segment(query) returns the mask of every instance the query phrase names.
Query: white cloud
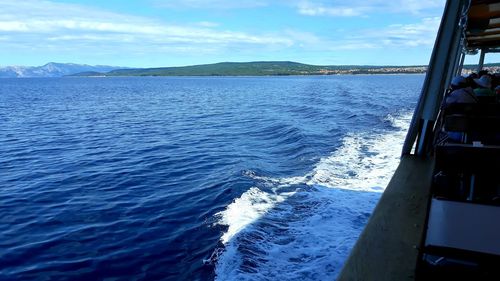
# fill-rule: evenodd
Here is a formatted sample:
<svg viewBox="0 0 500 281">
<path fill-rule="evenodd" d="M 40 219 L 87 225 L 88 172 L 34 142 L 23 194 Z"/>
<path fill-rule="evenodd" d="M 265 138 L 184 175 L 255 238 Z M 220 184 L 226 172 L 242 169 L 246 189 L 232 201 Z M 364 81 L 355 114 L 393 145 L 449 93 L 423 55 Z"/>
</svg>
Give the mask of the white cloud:
<svg viewBox="0 0 500 281">
<path fill-rule="evenodd" d="M 196 23 L 198 26 L 207 27 L 217 27 L 221 24 L 218 23 L 206 21 L 203 21 Z"/>
<path fill-rule="evenodd" d="M 320 3 L 316 4 L 304 1 L 299 3 L 298 3 L 297 7 L 300 14 L 312 16 L 319 16 L 323 15 L 332 16 L 347 16 L 345 17 L 354 16 L 358 16 L 363 14 L 363 10 L 366 10 L 363 7 L 359 8 L 354 7 L 354 8 L 342 6 L 331 7 L 327 7 Z"/>
<path fill-rule="evenodd" d="M 218 10 L 241 9 L 260 7 L 268 6 L 268 1 L 262 0 L 179 0 L 175 1 L 169 0 L 153 0 L 153 3 L 158 7 L 168 8 L 173 9 L 213 9 Z"/>
<path fill-rule="evenodd" d="M 335 0 L 331 1 L 321 0 L 299 0 L 293 2 L 299 14 L 311 16 L 323 16 L 346 17 L 363 16 L 376 13 L 407 13 L 417 15 L 422 13 L 423 11 L 440 9 L 444 7 L 444 0 L 395 0 L 391 1 L 381 0 L 349 0 L 347 6 L 345 1 L 341 1 Z"/>
<path fill-rule="evenodd" d="M 361 31 L 349 37 L 353 42 L 357 42 L 362 45 L 369 45 L 378 48 L 384 48 L 419 47 L 432 47 L 434 43 L 436 34 L 439 27 L 440 21 L 440 17 L 434 17 L 430 18 L 424 18 L 420 20 L 420 22 L 409 24 L 396 24 L 390 25 L 384 28 L 379 28 L 375 30 L 367 30 Z"/>
<path fill-rule="evenodd" d="M 358 16 L 375 11 L 386 13 L 405 13 L 418 14 L 426 10 L 444 7 L 445 0 L 394 0 L 390 1 L 384 0 L 351 0 L 347 1 L 343 0 L 201 0 L 151 0 L 156 6 L 173 9 L 200 9 L 219 10 L 240 9 L 264 7 L 276 4 L 290 5 L 295 6 L 300 14 L 314 16 Z"/>
<path fill-rule="evenodd" d="M 382 30 L 378 36 L 383 39 L 385 45 L 404 46 L 416 47 L 417 46 L 433 46 L 441 18 L 437 17 L 432 18 L 425 18 L 420 21 L 422 22 L 411 24 L 396 24 Z"/>
<path fill-rule="evenodd" d="M 288 29 L 283 32 L 285 33 L 287 37 L 291 38 L 295 41 L 302 42 L 307 42 L 308 45 L 317 45 L 322 44 L 324 40 L 315 34 L 308 32 L 301 31 L 290 29 Z"/>
<path fill-rule="evenodd" d="M 339 51 L 357 50 L 362 51 L 380 49 L 392 50 L 396 49 L 413 48 L 417 47 L 432 48 L 440 21 L 437 16 L 432 18 L 425 18 L 416 23 L 408 24 L 395 24 L 375 29 L 351 31 L 346 31 L 330 38 L 323 38 L 311 33 L 291 30 L 287 30 L 286 34 L 295 39 L 302 46 L 304 50 Z"/>
<path fill-rule="evenodd" d="M 391 8 L 393 11 L 397 11 L 408 12 L 414 14 L 419 14 L 423 11 L 429 9 L 443 9 L 445 2 L 444 0 L 401 0 L 397 1 L 387 1 L 392 4 Z"/>
<path fill-rule="evenodd" d="M 60 34 L 70 33 L 73 35 L 64 38 L 83 39 L 92 39 L 93 37 L 87 35 L 97 33 L 108 33 L 128 35 L 142 40 L 147 39 L 157 41 L 159 37 L 164 42 L 175 41 L 173 42 L 212 43 L 240 43 L 263 44 L 282 44 L 289 45 L 293 43 L 288 39 L 273 36 L 259 35 L 253 35 L 241 32 L 225 31 L 215 30 L 208 28 L 187 27 L 171 25 L 165 25 L 157 23 L 121 23 L 109 21 L 94 21 L 97 19 L 73 20 L 59 20 L 42 19 L 38 20 L 14 21 L 0 21 L 0 31 L 9 32 L 22 32 L 42 35 L 43 33 Z M 80 35 L 74 35 L 75 31 Z M 96 36 L 97 39 L 103 36 Z"/>
<path fill-rule="evenodd" d="M 337 42 L 333 45 L 331 45 L 329 49 L 332 51 L 349 50 L 359 50 L 376 49 L 382 47 L 374 42 L 370 42 L 362 40 L 343 40 Z"/>
<path fill-rule="evenodd" d="M 207 22 L 197 22 L 186 25 L 167 24 L 163 22 L 147 18 L 109 12 L 81 5 L 57 3 L 48 1 L 27 0 L 22 2 L 0 0 L 0 35 L 10 35 L 10 45 L 19 45 L 20 47 L 39 48 L 50 43 L 51 46 L 62 40 L 66 44 L 85 44 L 90 47 L 92 42 L 100 48 L 112 43 L 114 48 L 120 44 L 130 44 L 129 49 L 135 44 L 147 45 L 152 44 L 171 44 L 174 49 L 197 48 L 226 48 L 232 45 L 260 45 L 264 47 L 269 45 L 290 46 L 295 44 L 290 38 L 273 34 L 253 34 L 237 31 L 219 29 L 217 23 Z"/>
</svg>

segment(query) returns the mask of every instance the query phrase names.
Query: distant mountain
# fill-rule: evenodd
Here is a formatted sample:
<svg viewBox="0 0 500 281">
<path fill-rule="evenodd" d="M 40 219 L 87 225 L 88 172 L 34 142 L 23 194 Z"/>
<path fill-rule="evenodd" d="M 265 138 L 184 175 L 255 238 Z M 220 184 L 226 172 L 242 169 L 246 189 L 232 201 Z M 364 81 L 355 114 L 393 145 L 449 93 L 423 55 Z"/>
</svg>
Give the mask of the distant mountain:
<svg viewBox="0 0 500 281">
<path fill-rule="evenodd" d="M 123 69 L 123 67 L 106 66 L 100 65 L 95 66 L 67 63 L 57 63 L 51 62 L 41 66 L 32 67 L 18 66 L 14 66 L 0 67 L 0 78 L 32 77 L 59 77 L 85 72 L 94 72 L 98 73 L 103 72 L 107 72 L 111 71 L 115 69 Z"/>
<path fill-rule="evenodd" d="M 92 74 L 86 73 L 78 73 L 72 76 L 257 76 L 280 75 L 317 75 L 340 74 L 382 73 L 422 73 L 426 71 L 426 66 L 358 66 L 352 65 L 322 66 L 305 64 L 287 61 L 259 61 L 257 62 L 226 62 L 211 64 L 176 67 L 148 68 L 134 69 L 118 69 L 105 73 Z"/>
</svg>

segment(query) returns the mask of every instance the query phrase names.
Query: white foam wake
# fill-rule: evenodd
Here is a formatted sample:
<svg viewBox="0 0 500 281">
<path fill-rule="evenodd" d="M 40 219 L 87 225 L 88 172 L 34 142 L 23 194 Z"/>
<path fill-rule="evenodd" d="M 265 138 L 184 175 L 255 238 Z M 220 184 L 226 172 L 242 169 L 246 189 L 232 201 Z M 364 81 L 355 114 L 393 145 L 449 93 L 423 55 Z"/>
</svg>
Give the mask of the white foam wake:
<svg viewBox="0 0 500 281">
<path fill-rule="evenodd" d="M 216 270 L 216 280 L 319 280 L 335 279 L 342 265 L 399 162 L 400 150 L 412 114 L 408 113 L 396 117 L 388 116 L 387 120 L 395 129 L 385 132 L 369 132 L 347 135 L 338 149 L 329 156 L 321 159 L 312 171 L 304 176 L 278 179 L 259 176 L 249 171 L 248 175 L 265 186 L 271 187 L 269 193 L 254 186 L 217 215 L 219 224 L 229 226 L 221 239 L 225 249 L 217 251 Z"/>
<path fill-rule="evenodd" d="M 338 188 L 354 190 L 375 191 L 381 191 L 385 188 L 399 162 L 400 153 L 405 136 L 411 119 L 412 113 L 400 114 L 397 119 L 390 114 L 386 118 L 396 130 L 379 134 L 375 134 L 372 132 L 360 134 L 351 134 L 345 137 L 342 146 L 330 156 L 321 160 L 316 166 L 312 174 L 312 179 L 307 183 L 311 185 L 318 184 L 332 188 Z"/>
<path fill-rule="evenodd" d="M 262 191 L 256 187 L 252 187 L 239 198 L 227 207 L 225 211 L 219 214 L 220 216 L 219 224 L 227 225 L 228 229 L 221 238 L 221 241 L 226 244 L 239 232 L 265 214 L 277 204 L 283 202 L 288 197 L 294 194 L 294 192 L 275 194 L 267 193 Z"/>
</svg>

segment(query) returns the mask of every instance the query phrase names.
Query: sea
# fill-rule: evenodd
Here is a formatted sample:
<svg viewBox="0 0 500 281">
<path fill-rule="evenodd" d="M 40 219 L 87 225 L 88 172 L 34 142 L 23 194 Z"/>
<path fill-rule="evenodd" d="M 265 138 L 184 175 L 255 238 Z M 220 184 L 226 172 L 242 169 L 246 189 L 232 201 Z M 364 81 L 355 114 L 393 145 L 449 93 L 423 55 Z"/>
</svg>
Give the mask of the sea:
<svg viewBox="0 0 500 281">
<path fill-rule="evenodd" d="M 0 280 L 335 280 L 398 164 L 404 138 L 424 80 L 424 75 L 333 75 L 329 76 L 224 77 L 31 78 L 19 79 L 0 79 Z"/>
</svg>

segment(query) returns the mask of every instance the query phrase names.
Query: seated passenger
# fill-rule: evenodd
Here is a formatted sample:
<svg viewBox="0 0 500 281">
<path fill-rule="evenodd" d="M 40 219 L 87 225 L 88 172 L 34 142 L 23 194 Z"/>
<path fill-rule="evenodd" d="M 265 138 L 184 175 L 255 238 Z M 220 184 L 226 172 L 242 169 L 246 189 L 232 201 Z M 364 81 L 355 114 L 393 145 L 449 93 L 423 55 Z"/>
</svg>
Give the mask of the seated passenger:
<svg viewBox="0 0 500 281">
<path fill-rule="evenodd" d="M 474 94 L 478 97 L 493 97 L 496 95 L 495 94 L 491 88 L 491 76 L 487 74 L 482 76 L 478 79 L 474 79 L 474 81 L 478 87 L 479 88 L 474 89 Z"/>
<path fill-rule="evenodd" d="M 479 78 L 478 74 L 474 72 L 472 72 L 465 78 L 471 81 L 472 83 L 473 81 L 473 79 Z"/>
<path fill-rule="evenodd" d="M 480 70 L 477 75 L 479 76 L 477 77 L 482 77 L 484 75 L 490 75 L 488 71 L 489 70 L 482 69 L 484 70 Z"/>
<path fill-rule="evenodd" d="M 476 103 L 477 99 L 475 96 L 474 91 L 467 82 L 466 78 L 462 76 L 457 76 L 452 80 L 451 85 L 451 93 L 447 96 L 445 101 L 445 105 L 456 103 Z"/>
<path fill-rule="evenodd" d="M 446 96 L 441 108 L 445 108 L 452 104 L 463 103 L 476 103 L 477 99 L 474 94 L 473 90 L 469 82 L 470 80 L 462 76 L 456 76 L 452 81 L 449 89 L 451 92 Z M 461 132 L 445 131 L 443 126 L 438 136 L 437 143 L 449 141 L 454 142 L 462 142 L 464 136 Z"/>
<path fill-rule="evenodd" d="M 498 73 L 496 73 L 491 76 L 492 78 L 492 89 L 494 89 L 498 86 L 500 85 L 500 74 Z"/>
</svg>

